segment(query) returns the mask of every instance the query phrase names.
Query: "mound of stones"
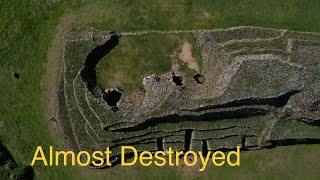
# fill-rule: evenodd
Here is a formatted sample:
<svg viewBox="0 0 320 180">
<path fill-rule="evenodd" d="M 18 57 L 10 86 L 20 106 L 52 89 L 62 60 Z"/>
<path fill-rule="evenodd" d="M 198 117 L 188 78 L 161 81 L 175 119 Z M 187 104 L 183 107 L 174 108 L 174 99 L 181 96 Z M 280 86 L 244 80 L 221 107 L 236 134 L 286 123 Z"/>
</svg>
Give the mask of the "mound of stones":
<svg viewBox="0 0 320 180">
<path fill-rule="evenodd" d="M 320 143 L 320 113 L 319 109 L 320 95 L 320 34 L 299 32 L 255 27 L 238 27 L 227 29 L 190 31 L 197 40 L 197 45 L 201 50 L 203 62 L 202 74 L 206 78 L 196 81 L 201 75 L 189 77 L 182 72 L 169 72 L 160 76 L 150 75 L 141 80 L 145 90 L 137 90 L 131 93 L 126 93 L 119 87 L 111 87 L 107 89 L 102 89 L 97 81 L 95 67 L 101 58 L 105 56 L 121 42 L 121 33 L 101 32 L 89 27 L 81 27 L 65 34 L 63 68 L 59 94 L 59 122 L 70 144 L 76 151 L 85 150 L 103 150 L 107 147 L 111 147 L 115 162 L 120 152 L 120 146 L 127 145 L 132 145 L 140 151 L 146 150 L 150 151 L 165 150 L 171 147 L 175 150 L 189 150 L 200 151 L 229 150 L 233 149 L 237 146 L 241 146 L 242 150 L 249 150 L 274 147 L 278 145 L 305 144 L 311 144 Z M 131 35 L 140 35 L 138 32 Z"/>
</svg>

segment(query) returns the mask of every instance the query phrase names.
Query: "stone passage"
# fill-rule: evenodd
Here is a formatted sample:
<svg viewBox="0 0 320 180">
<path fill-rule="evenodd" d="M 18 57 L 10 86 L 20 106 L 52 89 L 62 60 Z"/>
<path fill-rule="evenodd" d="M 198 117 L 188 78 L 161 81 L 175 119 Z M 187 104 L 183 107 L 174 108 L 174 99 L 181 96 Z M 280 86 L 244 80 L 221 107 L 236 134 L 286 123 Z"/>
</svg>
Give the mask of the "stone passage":
<svg viewBox="0 0 320 180">
<path fill-rule="evenodd" d="M 80 74 L 82 80 L 86 85 L 88 89 L 94 96 L 99 97 L 100 97 L 101 87 L 97 84 L 96 69 L 95 71 L 96 66 L 102 57 L 106 56 L 112 49 L 116 47 L 116 46 L 119 42 L 119 36 L 115 34 L 111 34 L 109 40 L 98 46 L 89 52 L 87 56 Z"/>
<path fill-rule="evenodd" d="M 157 138 L 157 150 L 159 151 L 163 151 L 164 150 L 163 145 L 163 138 L 161 137 L 162 138 Z"/>
<path fill-rule="evenodd" d="M 192 134 L 193 130 L 191 129 L 187 129 L 185 132 L 185 144 L 184 142 L 185 146 L 185 151 L 189 151 L 190 149 L 191 142 L 192 136 Z"/>
<path fill-rule="evenodd" d="M 208 153 L 208 147 L 207 140 L 202 140 L 202 152 L 204 155 Z"/>
<path fill-rule="evenodd" d="M 102 93 L 102 97 L 111 108 L 113 108 L 113 111 L 117 111 L 118 110 L 117 105 L 118 107 L 118 102 L 119 102 L 121 98 L 123 93 L 124 93 L 123 90 L 120 89 L 116 87 L 112 87 L 112 88 L 106 90 Z"/>
</svg>

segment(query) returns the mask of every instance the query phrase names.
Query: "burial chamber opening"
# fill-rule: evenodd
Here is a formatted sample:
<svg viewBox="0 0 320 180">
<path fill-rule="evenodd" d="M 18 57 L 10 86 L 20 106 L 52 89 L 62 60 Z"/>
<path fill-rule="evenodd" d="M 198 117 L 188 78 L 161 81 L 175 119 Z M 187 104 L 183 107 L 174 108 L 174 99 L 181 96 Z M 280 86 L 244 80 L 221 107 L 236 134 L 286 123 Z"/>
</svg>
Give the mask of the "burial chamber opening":
<svg viewBox="0 0 320 180">
<path fill-rule="evenodd" d="M 206 155 L 207 155 L 208 151 L 208 145 L 207 140 L 202 140 L 202 153 Z"/>
<path fill-rule="evenodd" d="M 193 76 L 193 78 L 196 82 L 198 84 L 202 84 L 202 76 L 199 74 L 197 74 Z"/>
<path fill-rule="evenodd" d="M 158 138 L 156 139 L 157 145 L 157 150 L 159 151 L 163 151 L 164 149 L 163 142 L 163 138 L 161 137 L 162 138 Z"/>
<path fill-rule="evenodd" d="M 174 72 L 172 72 L 172 81 L 178 86 L 182 86 L 183 84 L 183 78 L 179 76 L 176 76 Z"/>
<path fill-rule="evenodd" d="M 122 96 L 123 92 L 123 91 L 118 88 L 112 87 L 114 88 L 111 88 L 107 90 L 106 90 L 102 93 L 102 97 L 106 102 L 109 106 L 114 107 L 116 107 Z"/>
<path fill-rule="evenodd" d="M 185 152 L 189 151 L 191 146 L 191 141 L 192 137 L 193 129 L 186 129 L 185 132 L 185 143 L 184 146 L 185 144 L 184 150 L 185 148 Z"/>
</svg>

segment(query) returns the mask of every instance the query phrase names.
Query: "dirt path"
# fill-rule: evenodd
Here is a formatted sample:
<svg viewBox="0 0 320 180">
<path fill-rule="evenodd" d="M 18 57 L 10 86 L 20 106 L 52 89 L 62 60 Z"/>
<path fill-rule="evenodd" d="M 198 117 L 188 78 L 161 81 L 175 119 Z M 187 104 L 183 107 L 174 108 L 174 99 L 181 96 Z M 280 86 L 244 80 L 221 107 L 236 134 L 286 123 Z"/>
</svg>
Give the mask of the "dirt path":
<svg viewBox="0 0 320 180">
<path fill-rule="evenodd" d="M 46 117 L 55 117 L 56 113 L 56 102 L 57 82 L 57 78 L 59 74 L 60 64 L 62 56 L 63 35 L 66 29 L 75 21 L 74 18 L 67 18 L 63 20 L 62 20 L 60 24 L 57 26 L 55 35 L 50 48 L 49 49 L 47 56 L 47 63 L 46 67 L 47 71 L 43 81 L 44 86 L 45 90 L 44 105 L 45 103 L 45 113 Z"/>
<path fill-rule="evenodd" d="M 63 37 L 64 33 L 71 24 L 75 22 L 75 20 L 72 16 L 61 20 L 56 29 L 55 34 L 48 52 L 47 56 L 46 73 L 43 79 L 44 95 L 43 99 L 44 103 L 44 117 L 46 121 L 51 117 L 56 117 L 57 88 L 59 72 L 60 67 L 61 63 L 63 42 Z M 62 145 L 66 148 L 64 141 L 65 141 L 60 132 L 59 124 L 55 121 L 51 121 L 49 124 L 51 136 L 55 138 L 57 144 Z"/>
<path fill-rule="evenodd" d="M 187 65 L 190 69 L 194 69 L 195 71 L 199 72 L 199 66 L 196 59 L 192 56 L 192 46 L 189 42 L 185 41 L 187 42 L 184 42 L 181 48 L 181 52 L 179 54 L 179 59 L 183 62 L 187 64 Z"/>
</svg>

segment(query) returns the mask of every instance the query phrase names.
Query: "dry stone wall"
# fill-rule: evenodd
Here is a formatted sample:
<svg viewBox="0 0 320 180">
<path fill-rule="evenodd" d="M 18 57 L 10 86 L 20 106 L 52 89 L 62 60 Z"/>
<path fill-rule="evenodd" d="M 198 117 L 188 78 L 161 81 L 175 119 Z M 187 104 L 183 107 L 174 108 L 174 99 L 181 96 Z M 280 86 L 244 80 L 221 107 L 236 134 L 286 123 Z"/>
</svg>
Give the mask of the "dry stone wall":
<svg viewBox="0 0 320 180">
<path fill-rule="evenodd" d="M 320 113 L 319 109 L 320 95 L 319 91 L 320 77 L 320 34 L 314 33 L 306 33 L 255 27 L 237 27 L 228 29 L 210 30 L 191 30 L 182 32 L 193 34 L 202 53 L 204 82 L 196 83 L 193 78 L 188 76 L 181 72 L 173 74 L 169 72 L 158 77 L 151 75 L 141 79 L 144 89 L 129 93 L 123 92 L 120 87 L 111 87 L 107 90 L 102 89 L 97 81 L 94 68 L 101 58 L 105 56 L 121 42 L 121 36 L 142 36 L 149 33 L 182 33 L 178 31 L 162 32 L 155 31 L 119 33 L 101 32 L 94 29 L 81 27 L 65 34 L 63 68 L 59 97 L 59 122 L 72 147 L 78 150 L 102 150 L 106 147 L 111 147 L 114 155 L 113 160 L 117 161 L 121 145 L 133 145 L 139 150 L 165 150 L 171 147 L 176 150 L 228 150 L 240 145 L 243 150 L 258 149 L 280 145 L 320 143 Z M 178 78 L 180 82 L 173 82 Z"/>
</svg>

